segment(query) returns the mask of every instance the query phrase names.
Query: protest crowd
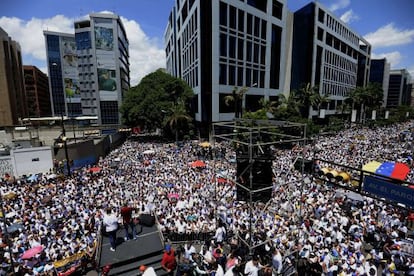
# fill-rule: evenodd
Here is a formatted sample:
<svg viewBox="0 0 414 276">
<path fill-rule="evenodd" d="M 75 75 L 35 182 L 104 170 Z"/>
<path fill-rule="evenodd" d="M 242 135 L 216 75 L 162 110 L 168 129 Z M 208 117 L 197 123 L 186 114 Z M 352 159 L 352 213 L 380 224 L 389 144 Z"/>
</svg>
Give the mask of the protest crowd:
<svg viewBox="0 0 414 276">
<path fill-rule="evenodd" d="M 102 222 L 102 210 L 119 210 L 126 203 L 138 210 L 136 216 L 143 212 L 155 215 L 166 241 L 183 241 L 186 245 L 175 248 L 177 255 L 176 275 L 187 275 L 190 269 L 194 275 L 289 275 L 290 271 L 297 271 L 297 275 L 402 275 L 414 275 L 414 254 L 412 244 L 413 217 L 412 210 L 365 196 L 350 201 L 345 190 L 329 185 L 293 167 L 293 161 L 304 154 L 306 159 L 318 158 L 357 168 L 372 160 L 403 162 L 412 168 L 411 150 L 411 139 L 401 139 L 400 133 L 412 125 L 406 123 L 382 128 L 350 128 L 334 135 L 318 137 L 315 141 L 304 146 L 299 144 L 288 150 L 274 148 L 275 159 L 273 163 L 273 190 L 270 202 L 250 204 L 236 200 L 236 154 L 229 143 L 214 143 L 215 158 L 206 158 L 205 149 L 200 147 L 198 142 L 189 141 L 178 146 L 174 143 L 142 142 L 130 139 L 98 162 L 96 172 L 87 167 L 74 171 L 70 177 L 51 177 L 51 173 L 41 175 L 35 180 L 22 179 L 4 180 L 0 188 L 3 196 L 3 213 L 6 219 L 1 222 L 1 229 L 7 229 L 8 235 L 2 231 L 1 239 L 0 272 L 4 274 L 12 263 L 16 272 L 23 275 L 54 275 L 58 272 L 55 264 L 82 252 L 81 262 L 93 262 L 98 237 Z M 32 248 L 42 248 L 31 256 L 23 256 Z M 414 172 L 411 168 L 406 181 L 413 183 Z M 191 163 L 201 159 L 205 165 L 194 167 Z M 194 240 L 199 243 L 201 249 L 195 249 Z"/>
</svg>

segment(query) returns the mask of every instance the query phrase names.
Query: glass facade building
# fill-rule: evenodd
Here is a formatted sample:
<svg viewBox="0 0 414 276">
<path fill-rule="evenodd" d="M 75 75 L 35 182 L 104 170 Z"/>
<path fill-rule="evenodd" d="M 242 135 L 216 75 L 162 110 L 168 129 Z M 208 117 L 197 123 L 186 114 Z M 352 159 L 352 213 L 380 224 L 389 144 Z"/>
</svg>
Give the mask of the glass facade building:
<svg viewBox="0 0 414 276">
<path fill-rule="evenodd" d="M 49 81 L 50 99 L 52 106 L 52 116 L 59 116 L 64 115 L 70 117 L 74 117 L 82 115 L 80 100 L 81 95 L 79 87 L 77 59 L 76 50 L 75 39 L 73 34 L 44 31 L 48 69 Z"/>
<path fill-rule="evenodd" d="M 121 115 L 119 111 L 124 96 L 130 87 L 129 70 L 129 45 L 125 30 L 119 16 L 106 13 L 89 14 L 89 19 L 80 21 L 74 23 L 74 34 L 57 33 L 44 31 L 46 45 L 52 106 L 54 115 L 64 114 L 71 117 L 83 115 L 97 117 L 96 123 L 105 125 L 112 124 L 116 125 L 121 124 Z"/>
</svg>

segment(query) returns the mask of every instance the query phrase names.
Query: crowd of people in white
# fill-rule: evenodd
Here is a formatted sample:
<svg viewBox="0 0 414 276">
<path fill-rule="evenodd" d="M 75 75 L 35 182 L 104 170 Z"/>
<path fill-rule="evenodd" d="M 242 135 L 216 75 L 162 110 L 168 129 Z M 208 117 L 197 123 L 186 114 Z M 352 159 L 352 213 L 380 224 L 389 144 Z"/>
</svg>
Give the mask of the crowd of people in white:
<svg viewBox="0 0 414 276">
<path fill-rule="evenodd" d="M 201 158 L 199 143 L 191 141 L 179 146 L 173 143 L 142 142 L 130 139 L 98 162 L 99 171 L 91 172 L 90 168 L 84 168 L 74 172 L 71 177 L 61 178 L 43 174 L 35 182 L 24 179 L 3 181 L 1 187 L 5 220 L 1 222 L 1 229 L 8 229 L 8 235 L 2 230 L 0 264 L 4 272 L 13 262 L 15 269 L 24 270 L 30 274 L 47 273 L 54 270 L 53 263 L 84 250 L 92 256 L 102 220 L 102 211 L 111 208 L 118 211 L 125 202 L 142 213 L 151 213 L 156 215 L 161 230 L 167 239 L 176 235 L 188 239 L 198 237 L 203 233 L 213 233 L 209 237 L 215 242 L 213 246 L 203 248 L 199 255 L 208 261 L 222 243 L 228 241 L 232 250 L 226 255 L 227 260 L 240 257 L 231 265 L 222 264 L 222 272 L 232 276 L 238 263 L 248 262 L 240 272 L 253 276 L 267 264 L 277 273 L 283 273 L 286 265 L 294 261 L 300 275 L 377 275 L 378 270 L 390 273 L 400 270 L 408 271 L 414 268 L 412 247 L 405 242 L 413 231 L 408 209 L 363 196 L 360 200 L 350 201 L 345 191 L 317 181 L 312 176 L 293 169 L 293 160 L 305 153 L 305 159 L 318 158 L 357 168 L 372 160 L 404 162 L 412 168 L 411 157 L 412 151 L 411 138 L 401 139 L 400 132 L 411 128 L 411 123 L 397 125 L 372 129 L 359 127 L 345 130 L 335 135 L 318 137 L 315 141 L 304 146 L 296 145 L 292 150 L 274 149 L 275 159 L 273 163 L 273 197 L 267 204 L 257 203 L 251 209 L 248 203 L 236 201 L 236 179 L 235 152 L 228 143 L 215 143 L 211 146 L 221 154 L 213 159 L 204 159 L 205 167 L 191 167 L 192 162 Z M 32 258 L 21 258 L 25 251 L 40 245 L 44 249 Z M 243 250 L 244 241 L 256 246 L 253 255 L 248 257 L 249 250 Z M 412 182 L 414 174 L 412 169 L 406 180 Z M 295 260 L 285 258 L 297 251 Z"/>
</svg>

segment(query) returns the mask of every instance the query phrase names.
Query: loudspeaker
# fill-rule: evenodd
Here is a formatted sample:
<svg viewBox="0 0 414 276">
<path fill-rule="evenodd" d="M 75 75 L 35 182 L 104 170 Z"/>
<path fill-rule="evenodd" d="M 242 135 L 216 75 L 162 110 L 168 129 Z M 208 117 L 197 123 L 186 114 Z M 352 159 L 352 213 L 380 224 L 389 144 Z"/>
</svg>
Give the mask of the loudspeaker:
<svg viewBox="0 0 414 276">
<path fill-rule="evenodd" d="M 257 201 L 266 202 L 271 199 L 272 190 L 271 188 L 258 192 L 254 192 L 254 191 L 269 187 L 272 187 L 272 180 L 273 176 L 272 167 L 272 158 L 260 157 L 255 158 L 252 164 L 249 164 L 249 160 L 245 158 L 237 159 L 237 182 L 249 190 L 244 189 L 243 187 L 237 186 L 237 200 L 244 201 L 250 201 L 250 191 L 252 194 L 252 201 Z M 252 187 L 250 187 L 250 171 L 252 175 Z"/>
<path fill-rule="evenodd" d="M 139 222 L 141 225 L 150 227 L 154 225 L 155 223 L 155 217 L 149 214 L 141 214 L 139 217 Z"/>
<path fill-rule="evenodd" d="M 311 160 L 306 160 L 306 158 L 303 162 L 304 162 L 304 172 L 311 174 L 313 169 L 313 161 Z M 301 171 L 302 170 L 302 158 L 298 158 L 296 162 L 294 164 L 294 168 L 299 171 Z"/>
</svg>

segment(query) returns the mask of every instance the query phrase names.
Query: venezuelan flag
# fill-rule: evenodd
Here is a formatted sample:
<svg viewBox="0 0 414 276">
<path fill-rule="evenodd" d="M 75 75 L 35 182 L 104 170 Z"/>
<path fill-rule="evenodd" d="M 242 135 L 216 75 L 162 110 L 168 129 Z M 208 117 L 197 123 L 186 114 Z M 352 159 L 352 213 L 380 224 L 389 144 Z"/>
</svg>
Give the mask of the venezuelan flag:
<svg viewBox="0 0 414 276">
<path fill-rule="evenodd" d="M 410 169 L 406 164 L 398 162 L 383 162 L 383 163 L 376 161 L 372 161 L 364 165 L 362 169 L 365 171 L 371 172 L 388 177 L 400 180 L 405 180 L 410 170 Z"/>
</svg>

